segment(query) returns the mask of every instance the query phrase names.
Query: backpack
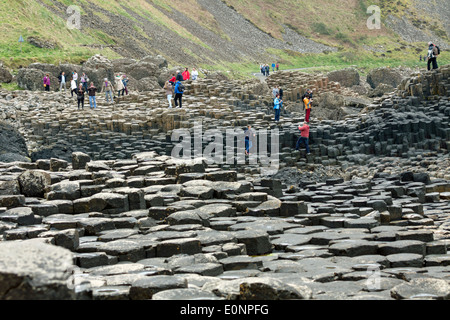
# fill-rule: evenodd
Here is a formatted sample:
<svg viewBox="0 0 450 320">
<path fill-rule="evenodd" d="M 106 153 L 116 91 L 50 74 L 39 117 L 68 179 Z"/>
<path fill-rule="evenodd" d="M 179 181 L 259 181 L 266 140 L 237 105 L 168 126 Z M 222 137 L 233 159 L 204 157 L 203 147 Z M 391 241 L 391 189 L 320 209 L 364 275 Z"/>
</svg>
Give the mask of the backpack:
<svg viewBox="0 0 450 320">
<path fill-rule="evenodd" d="M 180 83 L 178 87 L 178 91 L 182 93 L 184 93 L 185 89 L 185 86 L 184 85 Z"/>
<path fill-rule="evenodd" d="M 438 46 L 434 46 L 433 49 L 433 54 L 436 56 L 440 54 L 440 48 Z"/>
</svg>

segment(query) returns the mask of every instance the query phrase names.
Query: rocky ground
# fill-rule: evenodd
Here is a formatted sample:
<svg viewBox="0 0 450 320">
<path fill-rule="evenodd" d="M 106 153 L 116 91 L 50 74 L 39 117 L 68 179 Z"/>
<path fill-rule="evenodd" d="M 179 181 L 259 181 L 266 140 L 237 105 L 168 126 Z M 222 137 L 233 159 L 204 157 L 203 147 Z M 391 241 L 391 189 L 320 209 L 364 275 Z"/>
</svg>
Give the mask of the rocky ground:
<svg viewBox="0 0 450 320">
<path fill-rule="evenodd" d="M 279 124 L 273 123 L 270 87 L 275 83 L 281 83 L 284 76 L 281 72 L 265 85 L 258 80 L 238 81 L 219 81 L 207 79 L 187 83 L 183 109 L 168 109 L 163 90 L 135 92 L 109 106 L 100 95 L 98 110 L 77 110 L 71 97 L 59 93 L 13 92 L 0 94 L 4 121 L 14 124 L 26 142 L 31 161 L 0 162 L 0 279 L 10 279 L 0 291 L 0 299 L 155 299 L 245 300 L 308 299 L 320 300 L 375 299 L 449 299 L 450 183 L 449 148 L 450 136 L 449 65 L 438 70 L 401 79 L 397 89 L 360 106 L 352 105 L 357 112 L 346 114 L 337 120 L 319 120 L 314 115 L 328 104 L 313 109 L 311 127 L 311 155 L 293 150 L 298 134 L 296 127 L 304 115 L 293 107 L 306 87 L 313 87 L 318 98 L 331 94 L 362 99 L 350 82 L 346 88 L 323 74 L 306 83 L 302 74 L 289 73 L 291 88 L 286 87 L 286 109 Z M 270 129 L 277 133 L 269 139 L 279 140 L 279 151 L 270 154 L 279 158 L 279 169 L 268 176 L 261 160 L 254 162 L 248 157 L 245 165 L 209 163 L 206 158 L 183 160 L 170 157 L 174 146 L 171 136 L 175 129 L 188 128 L 193 134 L 200 119 L 204 130 L 215 129 L 222 133 L 229 127 L 242 128 L 249 124 L 257 130 Z"/>
</svg>

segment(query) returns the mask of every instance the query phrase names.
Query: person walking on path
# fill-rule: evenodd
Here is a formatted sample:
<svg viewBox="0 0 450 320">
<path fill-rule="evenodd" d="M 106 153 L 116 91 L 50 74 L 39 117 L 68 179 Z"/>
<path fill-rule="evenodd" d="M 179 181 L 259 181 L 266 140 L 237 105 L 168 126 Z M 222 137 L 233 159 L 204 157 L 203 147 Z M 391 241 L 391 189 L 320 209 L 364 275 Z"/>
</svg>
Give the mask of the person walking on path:
<svg viewBox="0 0 450 320">
<path fill-rule="evenodd" d="M 275 122 L 279 122 L 280 118 L 282 103 L 282 99 L 281 101 L 278 94 L 274 100 L 274 104 L 275 118 Z"/>
<path fill-rule="evenodd" d="M 166 91 L 166 93 L 167 99 L 169 103 L 169 108 L 172 108 L 172 96 L 173 98 L 174 88 L 173 86 L 168 80 L 165 84 L 164 88 Z"/>
<path fill-rule="evenodd" d="M 274 63 L 272 63 L 272 71 L 275 72 L 275 70 L 276 64 Z"/>
<path fill-rule="evenodd" d="M 118 97 L 120 97 L 120 96 L 121 91 L 123 96 L 123 94 L 124 86 L 122 80 L 123 80 L 121 75 L 119 74 L 117 74 L 115 80 L 116 90 L 118 93 Z"/>
<path fill-rule="evenodd" d="M 89 102 L 90 106 L 91 109 L 95 109 L 97 108 L 96 99 L 96 94 L 97 88 L 95 87 L 93 81 L 92 83 L 91 81 L 90 86 L 88 89 Z"/>
<path fill-rule="evenodd" d="M 270 68 L 268 64 L 266 64 L 265 68 L 267 78 L 269 75 L 270 77 Z"/>
<path fill-rule="evenodd" d="M 108 104 L 110 99 L 111 99 L 111 103 L 114 103 L 113 95 L 112 92 L 114 92 L 114 87 L 112 83 L 106 78 L 105 78 L 102 85 L 101 92 L 105 92 L 106 101 Z"/>
<path fill-rule="evenodd" d="M 276 70 L 279 71 L 279 63 L 277 62 L 276 66 Z"/>
<path fill-rule="evenodd" d="M 193 67 L 193 70 L 191 74 L 192 80 L 195 81 L 198 79 L 198 72 L 195 67 L 194 69 Z"/>
<path fill-rule="evenodd" d="M 85 109 L 84 108 L 85 92 L 82 84 L 80 84 L 78 89 L 77 94 L 78 110 L 80 110 L 80 103 L 81 105 L 81 109 Z"/>
<path fill-rule="evenodd" d="M 261 72 L 263 75 L 264 77 L 266 74 L 266 72 L 265 65 L 261 65 Z"/>
<path fill-rule="evenodd" d="M 88 80 L 89 80 L 86 74 L 84 73 L 83 73 L 80 79 L 80 81 L 82 85 L 85 92 L 87 92 L 88 86 Z"/>
<path fill-rule="evenodd" d="M 45 91 L 49 92 L 50 90 L 50 79 L 49 74 L 46 74 L 43 79 L 43 81 L 44 91 Z"/>
<path fill-rule="evenodd" d="M 186 67 L 184 72 L 182 74 L 184 82 L 185 81 L 190 80 L 190 74 L 187 67 Z"/>
<path fill-rule="evenodd" d="M 296 146 L 296 150 L 299 150 L 301 144 L 304 144 L 306 149 L 307 155 L 310 155 L 309 140 L 309 135 L 310 129 L 309 125 L 305 123 L 297 128 L 301 131 L 301 135 L 298 140 Z"/>
<path fill-rule="evenodd" d="M 437 58 L 437 57 L 440 53 L 440 49 L 437 45 L 436 47 L 432 42 L 429 42 L 428 45 L 429 45 L 428 49 L 427 60 L 428 60 L 427 65 L 427 69 L 430 70 L 432 64 L 433 69 L 438 69 Z"/>
<path fill-rule="evenodd" d="M 61 72 L 61 73 L 58 78 L 58 79 L 60 83 L 60 87 L 59 89 L 61 93 L 63 88 L 64 88 L 65 93 L 67 89 L 66 85 L 66 81 L 65 72 Z"/>
<path fill-rule="evenodd" d="M 182 99 L 184 91 L 184 86 L 179 79 L 176 83 L 175 88 L 175 106 L 181 108 L 182 108 Z"/>
<path fill-rule="evenodd" d="M 76 95 L 77 91 L 77 84 L 75 80 L 73 78 L 71 81 L 71 94 L 72 98 L 75 92 Z"/>
</svg>

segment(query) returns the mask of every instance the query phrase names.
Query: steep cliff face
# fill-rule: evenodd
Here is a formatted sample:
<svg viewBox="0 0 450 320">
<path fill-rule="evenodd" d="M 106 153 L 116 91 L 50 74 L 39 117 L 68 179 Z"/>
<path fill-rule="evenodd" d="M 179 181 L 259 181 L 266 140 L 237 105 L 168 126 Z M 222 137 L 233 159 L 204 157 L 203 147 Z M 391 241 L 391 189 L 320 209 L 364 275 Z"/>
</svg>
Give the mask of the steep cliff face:
<svg viewBox="0 0 450 320">
<path fill-rule="evenodd" d="M 0 121 L 0 162 L 28 161 L 28 152 L 25 140 L 23 136 L 18 132 L 18 130 L 6 122 Z"/>
</svg>

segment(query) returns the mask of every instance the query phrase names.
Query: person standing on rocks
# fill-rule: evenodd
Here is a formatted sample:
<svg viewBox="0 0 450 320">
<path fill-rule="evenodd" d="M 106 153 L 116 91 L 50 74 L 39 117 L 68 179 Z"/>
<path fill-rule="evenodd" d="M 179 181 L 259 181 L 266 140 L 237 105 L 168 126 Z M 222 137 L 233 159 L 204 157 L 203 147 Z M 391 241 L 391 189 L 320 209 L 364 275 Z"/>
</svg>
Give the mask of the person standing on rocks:
<svg viewBox="0 0 450 320">
<path fill-rule="evenodd" d="M 105 77 L 102 87 L 101 92 L 105 92 L 106 102 L 109 103 L 109 98 L 111 99 L 111 103 L 114 103 L 113 95 L 112 92 L 114 92 L 114 87 L 112 83 L 106 78 Z"/>
<path fill-rule="evenodd" d="M 280 86 L 279 91 L 279 95 L 281 100 L 283 100 L 283 97 L 284 93 L 282 88 Z"/>
<path fill-rule="evenodd" d="M 95 109 L 97 108 L 96 99 L 96 94 L 97 88 L 95 87 L 93 82 L 91 82 L 90 85 L 89 89 L 88 87 L 88 92 L 90 107 L 91 109 Z"/>
<path fill-rule="evenodd" d="M 178 104 L 180 109 L 181 107 L 182 109 L 182 99 L 184 91 L 184 86 L 181 82 L 180 80 L 177 80 L 175 87 L 175 105 L 178 109 Z"/>
<path fill-rule="evenodd" d="M 126 75 L 123 75 L 122 84 L 123 82 L 124 88 L 122 91 L 122 95 L 123 97 L 125 92 L 127 96 L 128 94 L 128 83 L 129 81 Z"/>
<path fill-rule="evenodd" d="M 176 77 L 175 82 L 178 81 L 184 81 L 183 76 L 180 71 L 181 70 L 177 70 L 176 73 Z"/>
<path fill-rule="evenodd" d="M 46 74 L 43 79 L 43 81 L 44 91 L 45 91 L 49 92 L 50 90 L 50 79 L 49 74 Z"/>
<path fill-rule="evenodd" d="M 120 96 L 121 91 L 123 96 L 123 94 L 124 86 L 122 80 L 123 80 L 121 75 L 119 74 L 117 74 L 115 80 L 116 90 L 118 93 L 118 97 L 120 97 Z"/>
<path fill-rule="evenodd" d="M 428 45 L 429 45 L 428 49 L 427 60 L 428 60 L 427 65 L 427 69 L 430 70 L 431 68 L 431 63 L 433 68 L 434 69 L 438 69 L 437 58 L 437 57 L 440 53 L 440 49 L 437 45 L 436 47 L 432 42 L 429 42 Z"/>
<path fill-rule="evenodd" d="M 82 85 L 85 92 L 87 92 L 88 86 L 88 80 L 89 80 L 86 74 L 84 73 L 83 73 L 80 79 L 80 81 Z"/>
<path fill-rule="evenodd" d="M 73 79 L 77 84 L 78 87 L 78 75 L 76 71 L 73 71 L 72 76 Z"/>
<path fill-rule="evenodd" d="M 275 122 L 279 122 L 280 118 L 282 104 L 282 100 L 280 99 L 279 95 L 277 95 L 274 100 L 274 104 L 275 118 Z"/>
<path fill-rule="evenodd" d="M 312 102 L 312 91 L 309 89 L 308 88 L 306 92 L 302 97 L 302 99 L 305 106 L 305 122 L 308 123 L 310 122 L 311 104 Z"/>
<path fill-rule="evenodd" d="M 59 89 L 61 93 L 63 88 L 64 88 L 65 93 L 67 89 L 66 86 L 66 81 L 65 72 L 61 72 L 61 73 L 58 78 L 58 79 L 60 83 L 60 87 Z"/>
<path fill-rule="evenodd" d="M 71 94 L 72 98 L 75 92 L 76 95 L 77 91 L 77 84 L 75 80 L 73 78 L 71 81 Z"/>
<path fill-rule="evenodd" d="M 84 108 L 85 92 L 82 84 L 80 83 L 77 93 L 78 110 L 80 110 L 80 103 L 81 105 L 81 109 L 85 109 Z"/>
<path fill-rule="evenodd" d="M 174 86 L 175 85 L 177 78 L 176 80 L 175 72 L 174 74 L 173 72 L 172 77 L 169 81 L 169 83 L 173 84 L 171 85 Z"/>
<path fill-rule="evenodd" d="M 187 67 L 186 66 L 185 70 L 182 75 L 183 76 L 183 80 L 185 81 L 190 80 L 190 74 Z"/>
<path fill-rule="evenodd" d="M 272 94 L 274 99 L 279 95 L 279 91 L 278 86 L 275 86 L 272 91 Z"/>
<path fill-rule="evenodd" d="M 198 72 L 195 67 L 194 69 L 193 67 L 193 70 L 191 74 L 193 82 L 194 80 L 195 82 L 198 78 Z"/>
<path fill-rule="evenodd" d="M 245 142 L 245 153 L 246 155 L 250 155 L 250 150 L 252 147 L 252 138 L 256 136 L 255 132 L 253 130 L 250 125 L 248 125 L 244 132 Z"/>
<path fill-rule="evenodd" d="M 304 144 L 306 149 L 307 155 L 310 155 L 309 140 L 309 136 L 310 128 L 308 124 L 306 123 L 304 124 L 299 126 L 298 129 L 300 130 L 301 134 L 301 135 L 296 144 L 296 150 L 299 150 L 302 143 L 303 144 Z"/>
<path fill-rule="evenodd" d="M 169 108 L 172 108 L 172 99 L 174 91 L 173 85 L 168 81 L 165 84 L 164 88 L 166 91 L 167 101 L 168 99 L 169 104 Z"/>
</svg>

